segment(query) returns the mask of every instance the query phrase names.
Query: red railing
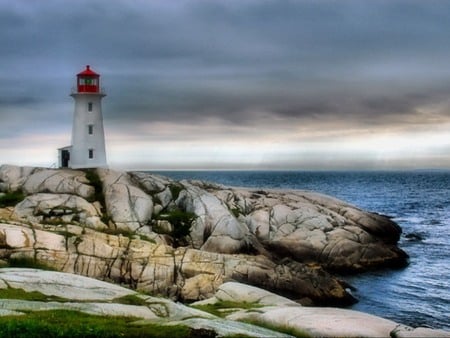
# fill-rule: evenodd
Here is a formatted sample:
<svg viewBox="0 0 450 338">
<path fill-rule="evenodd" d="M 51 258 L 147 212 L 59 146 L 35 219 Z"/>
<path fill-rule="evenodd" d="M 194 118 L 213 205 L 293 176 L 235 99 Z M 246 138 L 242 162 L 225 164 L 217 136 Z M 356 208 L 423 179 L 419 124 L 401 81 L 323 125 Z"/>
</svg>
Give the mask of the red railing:
<svg viewBox="0 0 450 338">
<path fill-rule="evenodd" d="M 75 87 L 72 87 L 71 90 L 71 94 L 88 93 L 96 93 L 106 95 L 105 92 L 105 88 L 103 87 L 94 86 L 86 85 L 79 85 Z"/>
</svg>

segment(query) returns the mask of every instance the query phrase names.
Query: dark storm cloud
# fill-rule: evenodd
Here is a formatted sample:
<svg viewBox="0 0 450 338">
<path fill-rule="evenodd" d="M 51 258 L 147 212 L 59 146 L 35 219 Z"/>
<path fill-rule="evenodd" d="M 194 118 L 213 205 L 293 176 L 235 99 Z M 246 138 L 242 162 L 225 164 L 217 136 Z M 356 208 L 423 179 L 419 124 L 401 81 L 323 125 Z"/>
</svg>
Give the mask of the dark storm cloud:
<svg viewBox="0 0 450 338">
<path fill-rule="evenodd" d="M 154 79 L 147 84 L 144 78 L 141 83 L 151 94 L 132 111 L 150 113 L 154 118 L 193 119 L 213 115 L 235 123 L 254 121 L 256 117 L 249 112 L 267 112 L 286 118 L 344 119 L 364 123 L 390 123 L 392 115 L 414 115 L 416 106 L 425 105 L 437 98 L 433 90 L 443 91 L 440 86 L 448 87 L 446 57 L 450 56 L 448 43 L 449 31 L 446 16 L 450 11 L 442 3 L 394 2 L 363 3 L 359 2 L 267 2 L 224 3 L 199 2 L 176 9 L 169 27 L 162 20 L 153 25 L 161 35 L 156 44 L 149 43 L 142 51 L 150 60 L 147 67 L 157 66 L 148 76 Z M 386 67 L 388 73 L 371 75 L 373 68 Z"/>
<path fill-rule="evenodd" d="M 4 85 L 0 87 L 7 95 L 0 95 L 0 108 L 13 105 L 19 106 L 42 100 L 52 110 L 51 103 L 66 100 L 69 112 L 72 106 L 67 94 L 74 81 L 74 74 L 89 62 L 100 74 L 109 96 L 105 102 L 105 114 L 112 123 L 153 120 L 178 122 L 217 118 L 229 124 L 256 123 L 270 125 L 272 118 L 285 119 L 288 124 L 306 121 L 319 123 L 333 120 L 365 125 L 379 125 L 421 120 L 418 108 L 447 99 L 443 93 L 449 89 L 450 29 L 450 3 L 443 1 L 280 1 L 276 0 L 260 1 L 78 1 L 74 2 L 50 1 L 19 1 L 0 1 L 0 61 L 5 68 L 0 77 L 3 84 L 9 79 L 20 79 L 21 85 L 13 90 Z"/>
</svg>

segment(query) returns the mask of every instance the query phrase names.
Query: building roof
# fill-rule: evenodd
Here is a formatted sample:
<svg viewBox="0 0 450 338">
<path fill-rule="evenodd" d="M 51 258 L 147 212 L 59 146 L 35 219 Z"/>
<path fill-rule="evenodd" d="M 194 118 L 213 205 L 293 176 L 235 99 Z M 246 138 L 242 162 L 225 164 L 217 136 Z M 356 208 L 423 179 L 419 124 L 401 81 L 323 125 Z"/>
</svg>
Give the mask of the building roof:
<svg viewBox="0 0 450 338">
<path fill-rule="evenodd" d="M 100 75 L 91 70 L 89 65 L 86 65 L 86 69 L 83 71 L 77 74 L 77 76 L 84 76 L 82 75 L 94 76 L 99 77 Z"/>
</svg>

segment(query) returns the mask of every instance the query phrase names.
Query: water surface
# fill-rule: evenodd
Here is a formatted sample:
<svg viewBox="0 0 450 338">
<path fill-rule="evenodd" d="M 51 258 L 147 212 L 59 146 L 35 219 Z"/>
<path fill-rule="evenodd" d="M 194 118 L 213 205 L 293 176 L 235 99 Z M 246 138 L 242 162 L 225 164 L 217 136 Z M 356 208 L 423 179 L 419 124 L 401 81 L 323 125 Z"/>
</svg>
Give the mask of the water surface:
<svg viewBox="0 0 450 338">
<path fill-rule="evenodd" d="M 449 283 L 450 239 L 450 171 L 367 171 L 363 172 L 351 171 L 323 171 L 318 172 L 298 171 L 165 171 L 157 173 L 177 179 L 199 179 L 234 186 L 266 188 L 306 189 L 332 195 L 367 210 L 391 216 L 402 228 L 404 233 L 398 245 L 410 255 L 410 266 L 400 270 L 381 270 L 344 278 L 358 289 L 353 293 L 360 301 L 351 308 L 370 313 L 412 326 L 427 326 L 450 330 L 450 287 Z M 416 235 L 413 240 L 404 235 Z"/>
</svg>

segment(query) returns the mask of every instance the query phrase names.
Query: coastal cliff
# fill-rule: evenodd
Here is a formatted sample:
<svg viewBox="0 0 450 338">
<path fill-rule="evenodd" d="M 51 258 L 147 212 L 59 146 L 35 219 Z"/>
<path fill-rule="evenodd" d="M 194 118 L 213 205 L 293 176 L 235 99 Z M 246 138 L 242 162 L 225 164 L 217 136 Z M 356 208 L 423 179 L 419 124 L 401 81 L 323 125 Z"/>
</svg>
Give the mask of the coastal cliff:
<svg viewBox="0 0 450 338">
<path fill-rule="evenodd" d="M 355 301 L 343 282 L 331 275 L 333 271 L 351 273 L 373 268 L 399 266 L 406 264 L 407 256 L 396 244 L 401 232 L 401 228 L 387 217 L 361 210 L 340 200 L 313 192 L 290 190 L 256 190 L 223 186 L 199 181 L 175 181 L 162 176 L 139 172 L 121 172 L 104 169 L 75 170 L 65 169 L 51 169 L 2 165 L 0 169 L 0 190 L 5 198 L 12 193 L 20 193 L 20 198 L 1 210 L 0 219 L 0 259 L 7 262 L 27 258 L 60 271 L 74 273 L 127 285 L 135 289 L 184 301 L 195 301 L 211 297 L 222 283 L 233 280 L 256 286 L 282 294 L 306 304 L 347 306 Z"/>
<path fill-rule="evenodd" d="M 35 311 L 73 310 L 95 315 L 132 317 L 139 321 L 132 325 L 179 325 L 190 328 L 190 336 L 216 336 L 239 335 L 260 337 L 271 336 L 337 336 L 448 336 L 448 332 L 421 328 L 414 329 L 382 318 L 354 311 L 310 306 L 346 306 L 355 302 L 347 284 L 334 276 L 333 272 L 356 273 L 375 268 L 399 267 L 407 264 L 407 254 L 396 246 L 402 229 L 388 217 L 361 210 L 340 200 L 310 191 L 246 189 L 198 181 L 176 181 L 162 176 L 139 172 L 122 172 L 104 169 L 70 170 L 2 165 L 0 169 L 0 265 L 0 296 L 1 316 L 14 316 Z M 42 293 L 45 301 L 25 301 L 18 297 L 11 297 L 10 289 Z M 103 283 L 104 295 L 97 294 L 100 282 L 85 277 L 121 285 L 127 289 Z M 121 297 L 130 296 L 139 298 L 134 305 L 124 305 Z M 58 270 L 61 274 L 26 268 L 31 267 Z M 83 291 L 65 292 L 65 288 L 78 288 L 83 283 Z M 53 301 L 55 295 L 64 298 Z M 87 298 L 79 300 L 83 292 Z M 181 301 L 189 306 L 172 301 Z"/>
</svg>

